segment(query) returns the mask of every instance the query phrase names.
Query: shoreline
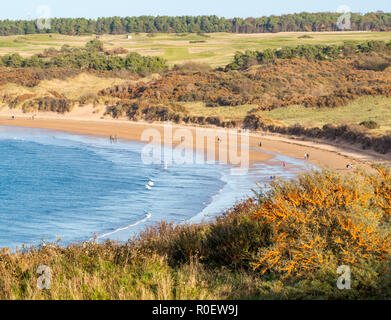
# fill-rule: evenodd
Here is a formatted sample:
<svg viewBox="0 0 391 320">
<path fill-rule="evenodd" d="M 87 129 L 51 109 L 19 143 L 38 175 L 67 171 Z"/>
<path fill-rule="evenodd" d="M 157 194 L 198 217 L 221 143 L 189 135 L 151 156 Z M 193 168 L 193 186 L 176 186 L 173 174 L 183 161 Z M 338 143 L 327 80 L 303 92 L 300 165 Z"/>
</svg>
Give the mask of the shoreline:
<svg viewBox="0 0 391 320">
<path fill-rule="evenodd" d="M 257 166 L 269 167 L 270 172 L 285 170 L 287 175 L 296 175 L 306 171 L 311 166 L 334 169 L 346 174 L 353 172 L 345 167 L 347 163 L 352 163 L 356 167 L 371 169 L 368 161 L 379 160 L 370 153 L 358 152 L 353 149 L 347 149 L 321 143 L 291 139 L 276 135 L 266 135 L 258 132 L 250 134 L 249 148 L 250 152 L 249 172 L 245 176 L 246 184 L 255 177 L 265 182 L 265 176 L 257 173 L 253 176 L 251 172 L 258 171 Z M 101 137 L 109 139 L 110 135 L 114 134 L 124 141 L 134 141 L 148 143 L 139 139 L 145 129 L 156 129 L 162 134 L 164 130 L 164 123 L 151 123 L 116 120 L 64 119 L 50 119 L 38 117 L 33 120 L 16 118 L 15 120 L 5 119 L 0 116 L 0 126 L 26 128 L 45 129 L 90 137 Z M 212 201 L 205 206 L 202 210 L 195 215 L 186 219 L 183 223 L 198 224 L 215 217 L 231 207 L 234 203 L 224 208 L 220 206 L 227 202 L 227 198 L 220 195 L 225 186 L 233 184 L 227 183 L 219 193 L 212 196 Z M 97 233 L 100 239 L 112 239 L 108 236 L 114 235 L 113 241 L 121 241 L 130 237 L 133 233 L 129 232 L 129 226 Z M 227 131 L 226 129 L 200 126 L 177 125 L 173 124 L 173 133 L 177 129 L 189 129 L 193 133 L 197 130 L 204 132 L 208 131 L 212 133 Z M 208 150 L 193 149 L 194 151 L 205 155 Z M 310 160 L 305 162 L 303 155 L 310 152 Z M 287 162 L 286 168 L 281 167 L 283 160 Z M 262 149 L 258 146 L 260 140 L 262 144 Z M 232 169 L 236 166 L 228 164 Z M 127 233 L 124 237 L 122 232 Z"/>
<path fill-rule="evenodd" d="M 74 241 L 91 241 L 96 235 L 96 240 L 103 241 L 108 239 L 121 242 L 126 241 L 143 230 L 149 225 L 153 225 L 161 221 L 166 221 L 181 224 L 197 224 L 213 220 L 232 207 L 237 203 L 252 196 L 251 188 L 256 188 L 257 183 L 268 185 L 270 175 L 286 179 L 293 179 L 298 174 L 307 170 L 310 165 L 301 159 L 297 160 L 276 154 L 256 151 L 253 154 L 260 154 L 259 158 L 271 158 L 271 160 L 266 160 L 261 163 L 254 161 L 247 172 L 236 176 L 232 173 L 233 165 L 222 165 L 217 163 L 211 171 L 212 175 L 207 175 L 208 179 L 213 176 L 220 185 L 218 189 L 209 189 L 206 194 L 200 190 L 196 193 L 207 197 L 198 202 L 200 206 L 190 206 L 186 213 L 180 221 L 176 221 L 176 216 L 168 213 L 162 216 L 154 209 L 138 209 L 133 212 L 140 212 L 144 211 L 149 214 L 138 221 L 127 220 L 120 224 L 107 223 L 104 228 L 96 228 L 93 233 L 83 234 L 83 229 L 81 229 L 80 237 L 68 242 L 64 242 L 64 247 Z M 23 126 L 16 126 L 14 122 L 7 124 L 13 126 L 4 126 L 0 132 L 7 134 L 6 139 L 13 139 L 19 132 L 28 136 L 37 134 L 62 138 L 75 133 L 35 128 L 30 130 L 33 120 L 29 120 L 29 127 Z M 131 141 L 120 140 L 118 146 L 114 145 L 110 146 L 107 137 L 103 138 L 87 135 L 77 135 L 78 139 L 70 141 L 81 141 L 85 143 L 121 150 L 127 150 L 126 144 Z M 196 166 L 187 166 L 186 172 L 187 176 L 196 173 L 202 174 Z M 148 179 L 153 179 L 157 186 L 162 186 L 162 180 L 152 175 L 147 175 Z M 144 144 L 134 141 L 137 150 L 141 150 Z M 191 195 L 198 188 L 198 184 L 193 184 Z M 285 169 L 281 165 L 282 161 L 286 161 L 288 165 Z M 200 150 L 196 155 L 204 155 Z M 218 171 L 218 175 L 214 177 L 213 173 Z M 202 172 L 209 172 L 204 170 L 202 165 Z M 60 238 L 67 237 L 61 234 Z M 39 122 L 33 123 L 41 126 Z M 40 150 L 45 153 L 45 148 Z M 22 138 L 23 141 L 30 138 Z M 51 237 L 48 242 L 52 241 Z"/>
<path fill-rule="evenodd" d="M 350 145 L 325 142 L 273 134 L 264 134 L 260 132 L 251 132 L 249 142 L 249 158 L 250 164 L 259 163 L 264 163 L 280 165 L 273 162 L 274 156 L 270 153 L 275 153 L 300 160 L 304 160 L 304 154 L 309 153 L 311 159 L 307 162 L 320 168 L 328 168 L 341 171 L 346 170 L 346 164 L 350 163 L 356 166 L 365 167 L 369 168 L 368 162 L 375 161 L 380 161 L 387 162 L 391 161 L 391 155 L 381 155 L 369 150 L 361 150 Z M 120 140 L 141 141 L 141 136 L 145 129 L 156 129 L 163 135 L 163 123 L 155 122 L 151 123 L 143 122 L 137 122 L 125 120 L 103 119 L 62 118 L 57 115 L 57 118 L 39 115 L 33 120 L 28 117 L 23 118 L 19 117 L 13 120 L 8 117 L 0 115 L 0 126 L 8 126 L 34 128 L 46 129 L 76 134 L 109 138 L 112 135 L 116 135 Z M 195 134 L 196 130 L 205 133 L 217 134 L 219 132 L 227 132 L 227 129 L 215 127 L 173 124 L 172 127 L 174 132 L 179 129 L 186 129 Z M 203 153 L 207 153 L 206 146 Z M 196 142 L 193 147 L 196 151 Z M 258 147 L 261 141 L 262 147 Z M 173 147 L 180 143 L 174 144 Z M 216 151 L 218 147 L 216 143 Z"/>
</svg>

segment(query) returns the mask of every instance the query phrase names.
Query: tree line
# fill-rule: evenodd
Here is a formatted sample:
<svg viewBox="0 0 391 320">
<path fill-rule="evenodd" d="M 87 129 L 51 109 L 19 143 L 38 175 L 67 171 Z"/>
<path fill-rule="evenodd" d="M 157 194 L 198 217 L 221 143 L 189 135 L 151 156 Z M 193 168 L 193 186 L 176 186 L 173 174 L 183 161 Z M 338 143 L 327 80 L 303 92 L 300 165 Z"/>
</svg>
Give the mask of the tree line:
<svg viewBox="0 0 391 320">
<path fill-rule="evenodd" d="M 254 18 L 238 18 L 228 19 L 214 15 L 208 16 L 185 16 L 173 17 L 165 16 L 113 17 L 93 19 L 79 18 L 54 18 L 50 20 L 50 29 L 39 29 L 35 20 L 6 20 L 0 21 L 0 36 L 44 33 L 56 33 L 68 35 L 93 34 L 120 34 L 141 32 L 146 33 L 195 33 L 200 32 L 209 33 L 214 32 L 247 33 L 291 32 L 308 31 L 338 31 L 337 21 L 341 14 L 328 12 L 318 13 L 304 13 Z M 351 30 L 360 31 L 378 30 L 382 31 L 391 30 L 391 13 L 377 12 L 363 14 L 357 13 L 351 13 Z"/>
</svg>

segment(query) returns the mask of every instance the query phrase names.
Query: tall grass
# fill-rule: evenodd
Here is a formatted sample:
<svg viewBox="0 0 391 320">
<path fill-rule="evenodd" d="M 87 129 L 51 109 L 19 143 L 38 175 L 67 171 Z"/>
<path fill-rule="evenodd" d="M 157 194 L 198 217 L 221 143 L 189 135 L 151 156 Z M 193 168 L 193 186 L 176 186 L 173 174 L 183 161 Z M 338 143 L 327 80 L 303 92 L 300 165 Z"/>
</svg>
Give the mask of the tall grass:
<svg viewBox="0 0 391 320">
<path fill-rule="evenodd" d="M 388 130 L 391 130 L 391 112 L 390 105 L 391 99 L 383 96 L 369 96 L 367 97 L 362 97 L 342 107 L 334 108 L 323 108 L 315 107 L 311 108 L 303 106 L 291 106 L 284 108 L 278 108 L 271 111 L 262 112 L 262 115 L 276 120 L 280 120 L 289 125 L 300 124 L 307 127 L 320 126 L 331 123 L 338 124 L 354 123 L 358 124 L 362 122 L 371 120 L 379 123 L 380 128 L 375 130 L 375 132 L 384 133 Z"/>
</svg>

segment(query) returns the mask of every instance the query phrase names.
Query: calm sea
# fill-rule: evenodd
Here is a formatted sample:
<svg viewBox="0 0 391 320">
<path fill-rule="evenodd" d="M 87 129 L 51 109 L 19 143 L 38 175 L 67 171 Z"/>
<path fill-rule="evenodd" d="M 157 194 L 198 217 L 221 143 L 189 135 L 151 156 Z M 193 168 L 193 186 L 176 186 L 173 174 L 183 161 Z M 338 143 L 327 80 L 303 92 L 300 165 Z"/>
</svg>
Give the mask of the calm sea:
<svg viewBox="0 0 391 320">
<path fill-rule="evenodd" d="M 55 242 L 58 236 L 64 246 L 72 242 L 86 241 L 96 236 L 100 239 L 126 240 L 149 225 L 153 225 L 162 220 L 178 223 L 189 221 L 194 222 L 212 218 L 242 199 L 252 195 L 251 188 L 255 188 L 257 182 L 264 184 L 268 182 L 271 175 L 291 179 L 299 172 L 307 168 L 307 163 L 276 155 L 275 161 L 285 161 L 291 166 L 291 170 L 285 170 L 281 167 L 263 164 L 256 165 L 246 176 L 231 176 L 229 166 L 207 164 L 177 165 L 173 164 L 167 168 L 161 165 L 144 165 L 141 160 L 142 143 L 120 141 L 116 144 L 111 144 L 107 139 L 75 135 L 47 130 L 10 127 L 1 126 L 0 131 L 0 247 L 20 248 L 23 244 L 30 245 L 38 245 L 43 242 Z"/>
</svg>

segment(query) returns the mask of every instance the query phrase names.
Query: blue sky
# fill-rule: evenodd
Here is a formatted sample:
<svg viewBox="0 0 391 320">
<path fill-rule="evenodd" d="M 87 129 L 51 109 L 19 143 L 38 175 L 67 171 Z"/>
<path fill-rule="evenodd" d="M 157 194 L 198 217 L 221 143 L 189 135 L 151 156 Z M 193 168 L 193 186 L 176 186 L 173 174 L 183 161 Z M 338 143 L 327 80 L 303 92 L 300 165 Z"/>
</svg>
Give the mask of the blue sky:
<svg viewBox="0 0 391 320">
<path fill-rule="evenodd" d="M 38 17 L 37 8 L 44 5 L 49 7 L 51 12 L 51 17 L 89 17 L 94 18 L 102 16 L 128 16 L 151 15 L 168 15 L 172 16 L 181 15 L 190 15 L 215 14 L 219 16 L 232 17 L 255 17 L 274 14 L 302 12 L 337 11 L 337 8 L 343 5 L 349 6 L 353 12 L 364 12 L 382 10 L 386 12 L 391 12 L 391 0 L 335 0 L 320 1 L 318 0 L 300 0 L 286 1 L 274 0 L 269 1 L 255 0 L 197 0 L 195 1 L 183 0 L 75 0 L 11 0 L 1 4 L 0 19 L 25 19 Z"/>
</svg>

